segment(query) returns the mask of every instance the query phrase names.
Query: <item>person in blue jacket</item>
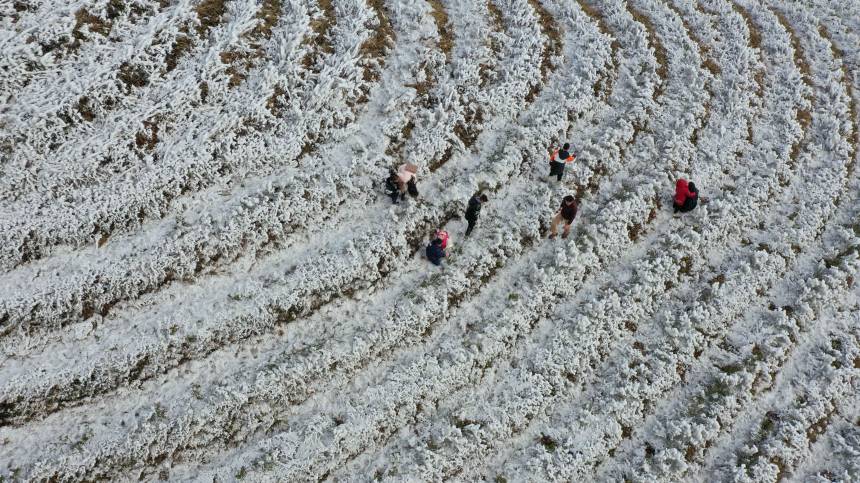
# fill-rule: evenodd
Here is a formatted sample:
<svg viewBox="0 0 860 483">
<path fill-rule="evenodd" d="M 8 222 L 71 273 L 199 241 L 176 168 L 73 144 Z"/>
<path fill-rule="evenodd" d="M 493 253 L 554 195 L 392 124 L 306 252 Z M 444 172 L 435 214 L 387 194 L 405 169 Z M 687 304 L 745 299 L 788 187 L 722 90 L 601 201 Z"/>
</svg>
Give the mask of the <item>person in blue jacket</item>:
<svg viewBox="0 0 860 483">
<path fill-rule="evenodd" d="M 442 260 L 446 255 L 445 251 L 442 247 L 442 241 L 440 238 L 436 238 L 426 247 L 426 255 L 429 261 L 435 265 L 440 266 L 442 265 Z"/>
</svg>

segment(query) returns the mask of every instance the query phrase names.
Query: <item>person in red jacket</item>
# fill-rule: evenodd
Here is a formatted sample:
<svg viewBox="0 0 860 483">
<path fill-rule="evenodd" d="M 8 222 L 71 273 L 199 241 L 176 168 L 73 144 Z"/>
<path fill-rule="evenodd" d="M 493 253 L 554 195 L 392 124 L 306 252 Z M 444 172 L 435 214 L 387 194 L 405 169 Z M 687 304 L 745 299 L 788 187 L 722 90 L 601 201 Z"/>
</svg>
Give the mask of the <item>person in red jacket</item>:
<svg viewBox="0 0 860 483">
<path fill-rule="evenodd" d="M 557 226 L 564 220 L 564 226 L 562 238 L 567 238 L 573 221 L 577 213 L 578 206 L 574 197 L 568 194 L 563 200 L 551 224 L 549 239 L 557 237 Z"/>
<path fill-rule="evenodd" d="M 557 181 L 561 182 L 565 167 L 567 163 L 572 163 L 575 159 L 575 155 L 569 152 L 570 147 L 569 143 L 565 143 L 560 149 L 556 149 L 551 153 L 550 160 L 550 170 L 549 177 L 557 176 Z"/>
<path fill-rule="evenodd" d="M 694 183 L 686 181 L 684 178 L 677 180 L 674 200 L 673 205 L 675 213 L 679 212 L 688 212 L 694 209 L 698 203 L 698 191 Z"/>
</svg>

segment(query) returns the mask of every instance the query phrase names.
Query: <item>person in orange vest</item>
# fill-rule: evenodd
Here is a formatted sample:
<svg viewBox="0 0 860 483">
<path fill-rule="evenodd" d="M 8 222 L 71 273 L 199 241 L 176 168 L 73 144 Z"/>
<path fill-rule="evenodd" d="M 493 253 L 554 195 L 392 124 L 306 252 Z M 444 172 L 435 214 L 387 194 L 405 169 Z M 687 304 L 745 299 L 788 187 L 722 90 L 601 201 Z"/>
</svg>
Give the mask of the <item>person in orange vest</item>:
<svg viewBox="0 0 860 483">
<path fill-rule="evenodd" d="M 560 149 L 555 149 L 550 156 L 550 170 L 549 177 L 557 176 L 557 181 L 561 182 L 566 164 L 574 161 L 576 156 L 569 152 L 570 147 L 569 143 L 565 143 Z"/>
</svg>

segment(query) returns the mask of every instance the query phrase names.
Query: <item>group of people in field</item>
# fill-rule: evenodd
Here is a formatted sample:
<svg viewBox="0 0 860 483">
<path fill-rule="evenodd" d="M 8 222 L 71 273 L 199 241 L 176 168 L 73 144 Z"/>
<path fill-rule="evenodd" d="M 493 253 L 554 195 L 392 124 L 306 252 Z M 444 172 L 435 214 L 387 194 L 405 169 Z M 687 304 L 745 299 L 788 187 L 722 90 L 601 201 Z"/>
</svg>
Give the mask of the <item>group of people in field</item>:
<svg viewBox="0 0 860 483">
<path fill-rule="evenodd" d="M 418 197 L 417 182 L 418 165 L 406 162 L 396 170 L 392 170 L 385 182 L 386 192 L 395 205 L 405 199 L 407 194 L 413 197 Z M 551 221 L 548 238 L 552 239 L 558 237 L 558 227 L 563 224 L 561 238 L 567 238 L 578 210 L 578 200 L 572 195 L 566 195 L 562 200 Z M 684 179 L 677 179 L 673 207 L 675 213 L 692 211 L 698 205 L 699 197 L 698 190 L 694 183 Z M 549 160 L 549 181 L 555 177 L 557 182 L 561 182 L 566 166 L 576 160 L 576 155 L 570 151 L 570 143 L 564 143 L 561 147 L 552 149 Z M 425 251 L 427 259 L 435 265 L 441 265 L 446 255 L 450 237 L 447 231 L 437 229 Z M 489 201 L 488 195 L 479 191 L 468 200 L 464 217 L 467 222 L 465 237 L 469 237 L 474 229 L 483 205 Z"/>
</svg>

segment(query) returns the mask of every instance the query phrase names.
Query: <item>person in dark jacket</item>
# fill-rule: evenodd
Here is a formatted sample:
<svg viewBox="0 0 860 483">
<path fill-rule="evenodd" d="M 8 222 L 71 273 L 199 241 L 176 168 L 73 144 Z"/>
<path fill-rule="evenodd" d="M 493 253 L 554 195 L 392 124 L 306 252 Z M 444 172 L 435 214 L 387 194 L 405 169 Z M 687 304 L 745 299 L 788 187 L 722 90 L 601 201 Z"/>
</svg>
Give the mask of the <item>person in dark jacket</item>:
<svg viewBox="0 0 860 483">
<path fill-rule="evenodd" d="M 570 147 L 569 143 L 565 143 L 560 149 L 556 149 L 551 153 L 550 160 L 550 170 L 549 177 L 557 176 L 557 181 L 560 182 L 563 176 L 565 167 L 567 163 L 572 163 L 575 159 L 575 155 L 569 152 Z"/>
<path fill-rule="evenodd" d="M 564 220 L 564 226 L 562 238 L 566 238 L 568 237 L 571 225 L 577 213 L 578 207 L 577 203 L 574 197 L 568 194 L 563 200 L 551 224 L 551 228 L 549 238 L 555 238 L 557 235 L 557 226 Z"/>
<path fill-rule="evenodd" d="M 468 203 L 465 215 L 468 225 L 465 234 L 467 238 L 472 231 L 482 208 L 482 204 L 488 202 L 488 197 L 480 192 L 471 197 Z"/>
<path fill-rule="evenodd" d="M 397 172 L 392 169 L 389 176 L 385 182 L 385 190 L 386 194 L 390 197 L 393 203 L 396 204 L 405 196 L 400 190 L 399 183 L 399 178 Z"/>
<path fill-rule="evenodd" d="M 435 265 L 440 266 L 442 265 L 442 261 L 446 254 L 442 246 L 442 240 L 438 238 L 434 238 L 432 242 L 427 246 L 426 251 L 426 255 L 429 261 Z"/>
<path fill-rule="evenodd" d="M 673 205 L 675 213 L 680 212 L 688 212 L 696 208 L 698 201 L 698 191 L 694 183 L 680 178 L 676 183 L 676 190 Z"/>
</svg>

